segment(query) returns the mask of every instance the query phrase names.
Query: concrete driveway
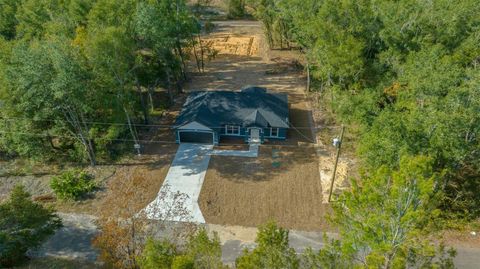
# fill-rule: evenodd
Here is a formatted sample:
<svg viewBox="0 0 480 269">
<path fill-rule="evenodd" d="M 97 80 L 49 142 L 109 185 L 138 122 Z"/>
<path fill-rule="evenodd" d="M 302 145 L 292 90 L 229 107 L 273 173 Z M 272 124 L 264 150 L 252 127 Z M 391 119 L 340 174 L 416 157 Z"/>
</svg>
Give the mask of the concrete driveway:
<svg viewBox="0 0 480 269">
<path fill-rule="evenodd" d="M 231 156 L 240 157 L 248 157 L 252 158 L 258 156 L 259 144 L 251 144 L 248 151 L 225 150 L 213 150 L 213 145 L 184 143 L 180 145 L 174 159 L 156 199 L 145 208 L 148 218 L 160 220 L 206 223 L 199 207 L 198 200 L 210 159 L 211 155 Z"/>
<path fill-rule="evenodd" d="M 210 159 L 210 153 L 213 148 L 213 145 L 197 144 L 189 144 L 180 144 L 174 159 L 163 184 L 156 199 L 145 208 L 146 212 L 149 218 L 154 219 L 160 219 L 174 221 L 186 221 L 200 223 L 205 223 L 205 220 L 200 210 L 198 203 L 198 199 Z M 180 215 L 174 213 L 182 203 L 184 212 Z"/>
</svg>

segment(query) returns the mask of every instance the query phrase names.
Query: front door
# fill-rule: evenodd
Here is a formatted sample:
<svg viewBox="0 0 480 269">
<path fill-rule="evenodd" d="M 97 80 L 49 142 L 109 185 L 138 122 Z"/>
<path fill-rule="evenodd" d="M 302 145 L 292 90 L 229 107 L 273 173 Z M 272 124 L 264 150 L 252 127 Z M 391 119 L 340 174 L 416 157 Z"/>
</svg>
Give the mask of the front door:
<svg viewBox="0 0 480 269">
<path fill-rule="evenodd" d="M 258 129 L 251 129 L 250 132 L 250 142 L 253 143 L 259 143 L 261 142 L 260 137 L 260 130 Z"/>
</svg>

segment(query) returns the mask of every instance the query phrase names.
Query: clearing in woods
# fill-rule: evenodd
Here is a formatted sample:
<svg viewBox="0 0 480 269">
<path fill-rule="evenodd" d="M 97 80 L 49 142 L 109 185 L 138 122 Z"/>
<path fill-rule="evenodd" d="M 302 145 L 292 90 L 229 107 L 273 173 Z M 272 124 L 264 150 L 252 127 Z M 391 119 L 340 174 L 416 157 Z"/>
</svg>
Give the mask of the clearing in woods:
<svg viewBox="0 0 480 269">
<path fill-rule="evenodd" d="M 257 22 L 247 21 L 216 22 L 216 31 L 203 39 L 218 51 L 218 56 L 206 64 L 204 73 L 193 73 L 191 80 L 186 87 L 186 91 L 201 90 L 239 90 L 248 84 L 266 87 L 271 91 L 288 93 L 290 106 L 290 121 L 298 130 L 290 129 L 287 142 L 271 142 L 261 146 L 258 158 L 212 156 L 199 199 L 200 207 L 207 223 L 230 225 L 256 226 L 275 219 L 283 227 L 305 230 L 314 230 L 326 228 L 325 215 L 328 208 L 322 202 L 322 187 L 319 174 L 318 159 L 315 151 L 312 127 L 312 114 L 304 92 L 305 88 L 305 78 L 297 61 L 299 55 L 292 51 L 272 51 L 267 49 L 263 38 L 261 25 Z M 243 142 L 222 140 L 220 148 L 244 149 Z M 191 65 L 190 70 L 195 70 L 195 66 Z"/>
</svg>

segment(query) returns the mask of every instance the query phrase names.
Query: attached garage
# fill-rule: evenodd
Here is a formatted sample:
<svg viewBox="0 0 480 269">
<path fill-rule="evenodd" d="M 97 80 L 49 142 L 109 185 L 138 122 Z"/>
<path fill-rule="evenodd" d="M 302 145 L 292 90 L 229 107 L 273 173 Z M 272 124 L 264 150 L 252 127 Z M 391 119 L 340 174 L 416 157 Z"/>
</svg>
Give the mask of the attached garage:
<svg viewBox="0 0 480 269">
<path fill-rule="evenodd" d="M 210 144 L 214 144 L 214 134 L 213 132 L 195 131 L 178 131 L 179 144 L 180 143 L 195 143 Z"/>
<path fill-rule="evenodd" d="M 176 139 L 177 143 L 189 143 L 210 144 L 214 144 L 218 142 L 215 138 L 215 132 L 211 129 L 200 123 L 196 122 L 191 122 L 177 128 L 176 133 Z"/>
</svg>

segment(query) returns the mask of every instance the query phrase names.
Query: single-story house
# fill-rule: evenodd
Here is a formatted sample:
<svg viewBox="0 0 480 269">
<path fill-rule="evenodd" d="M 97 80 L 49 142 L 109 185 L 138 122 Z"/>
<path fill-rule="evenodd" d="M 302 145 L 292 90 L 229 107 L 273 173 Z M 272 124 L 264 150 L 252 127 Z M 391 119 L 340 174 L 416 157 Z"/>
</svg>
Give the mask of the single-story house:
<svg viewBox="0 0 480 269">
<path fill-rule="evenodd" d="M 265 88 L 254 87 L 250 87 L 237 92 L 231 91 L 199 91 L 191 93 L 188 97 L 177 119 L 174 127 L 177 143 L 199 143 L 218 144 L 221 137 L 236 137 L 241 138 L 248 143 L 263 143 L 265 139 L 280 140 L 285 140 L 289 126 L 289 113 L 288 98 L 287 94 L 275 93 L 268 92 Z"/>
</svg>

